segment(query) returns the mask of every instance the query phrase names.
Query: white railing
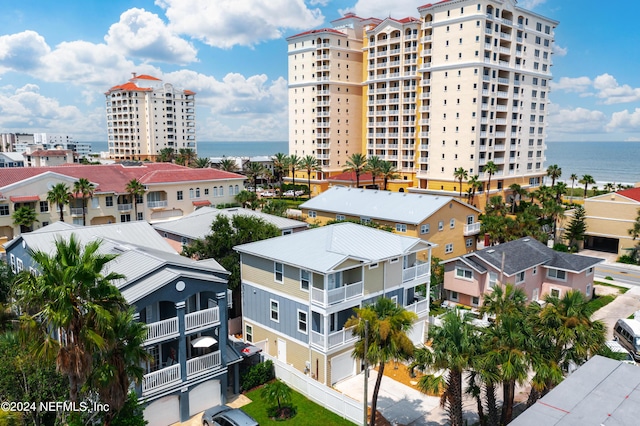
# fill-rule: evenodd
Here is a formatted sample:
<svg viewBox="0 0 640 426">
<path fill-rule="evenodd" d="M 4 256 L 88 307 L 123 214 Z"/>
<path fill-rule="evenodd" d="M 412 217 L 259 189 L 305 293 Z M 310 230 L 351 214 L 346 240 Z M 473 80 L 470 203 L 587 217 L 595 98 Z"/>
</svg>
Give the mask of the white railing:
<svg viewBox="0 0 640 426">
<path fill-rule="evenodd" d="M 326 349 L 331 349 L 337 346 L 357 340 L 357 336 L 352 335 L 353 327 L 343 329 L 328 335 L 328 348 Z"/>
<path fill-rule="evenodd" d="M 191 359 L 187 360 L 187 380 L 199 374 L 218 369 L 221 367 L 221 355 L 220 351 L 216 351 L 206 355 Z"/>
<path fill-rule="evenodd" d="M 117 208 L 119 212 L 120 211 L 128 211 L 132 210 L 133 205 L 131 204 L 118 204 Z"/>
<path fill-rule="evenodd" d="M 476 234 L 480 232 L 481 222 L 476 222 L 474 223 L 465 225 L 464 230 L 464 236 L 467 236 Z"/>
<path fill-rule="evenodd" d="M 185 315 L 185 332 L 191 332 L 198 329 L 211 326 L 220 322 L 219 311 L 219 307 L 214 307 L 190 313 Z"/>
<path fill-rule="evenodd" d="M 363 293 L 363 282 L 359 280 L 359 282 L 347 284 L 337 288 L 326 291 L 325 290 L 312 287 L 312 301 L 322 306 L 327 306 L 348 300 L 355 297 L 361 296 Z"/>
<path fill-rule="evenodd" d="M 171 318 L 152 323 L 147 324 L 147 337 L 144 344 L 150 344 L 164 339 L 173 336 L 179 336 L 178 323 L 178 318 L 176 317 Z"/>
<path fill-rule="evenodd" d="M 175 365 L 161 369 L 143 376 L 142 387 L 142 393 L 143 395 L 166 388 L 181 380 L 180 364 L 175 364 Z"/>
<path fill-rule="evenodd" d="M 412 280 L 429 274 L 430 268 L 430 263 L 420 263 L 418 265 L 404 269 L 403 272 L 403 282 L 411 281 Z"/>
<path fill-rule="evenodd" d="M 428 299 L 424 299 L 416 302 L 412 304 L 405 307 L 406 310 L 409 311 L 416 313 L 419 316 L 429 311 L 429 301 Z"/>
<path fill-rule="evenodd" d="M 158 208 L 167 207 L 168 205 L 168 201 L 166 200 L 162 200 L 160 201 L 148 201 L 147 206 L 150 208 Z"/>
<path fill-rule="evenodd" d="M 70 208 L 70 214 L 73 216 L 82 216 L 83 214 L 84 209 L 82 208 Z"/>
</svg>

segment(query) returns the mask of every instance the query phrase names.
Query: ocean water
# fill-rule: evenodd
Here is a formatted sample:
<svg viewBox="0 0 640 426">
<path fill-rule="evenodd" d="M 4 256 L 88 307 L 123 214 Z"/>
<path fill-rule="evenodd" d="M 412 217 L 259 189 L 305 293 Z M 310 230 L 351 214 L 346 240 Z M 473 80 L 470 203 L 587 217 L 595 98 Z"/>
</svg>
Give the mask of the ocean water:
<svg viewBox="0 0 640 426">
<path fill-rule="evenodd" d="M 636 163 L 640 158 L 640 142 L 547 142 L 546 159 L 545 167 L 556 163 L 562 170 L 561 180 L 568 181 L 569 176 L 574 173 L 580 177 L 586 174 L 592 175 L 599 185 L 609 182 L 614 183 L 633 184 L 640 181 L 640 168 Z M 288 144 L 285 140 L 275 142 L 198 142 L 198 157 L 245 156 L 270 156 L 279 152 L 288 153 Z M 107 142 L 91 142 L 93 152 L 107 151 Z"/>
</svg>

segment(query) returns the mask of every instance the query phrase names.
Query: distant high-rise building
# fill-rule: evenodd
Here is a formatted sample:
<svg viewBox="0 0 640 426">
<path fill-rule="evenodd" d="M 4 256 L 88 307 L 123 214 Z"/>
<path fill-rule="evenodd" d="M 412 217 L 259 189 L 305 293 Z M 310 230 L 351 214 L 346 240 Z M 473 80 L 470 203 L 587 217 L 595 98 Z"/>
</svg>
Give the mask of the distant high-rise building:
<svg viewBox="0 0 640 426">
<path fill-rule="evenodd" d="M 390 188 L 456 194 L 461 190 L 453 171 L 463 167 L 470 177 L 477 175 L 484 190 L 491 178 L 491 193 L 505 189 L 515 182 L 526 188 L 539 185 L 545 173 L 545 144 L 554 34 L 558 22 L 518 7 L 514 0 L 457 0 L 424 5 L 418 8 L 420 18 L 391 19 L 361 18 L 351 14 L 332 22 L 333 28 L 310 31 L 289 37 L 289 152 L 298 156 L 311 154 L 319 158 L 325 177 L 343 171 L 347 157 L 356 152 L 378 157 L 391 163 L 400 177 L 389 184 Z M 497 167 L 491 175 L 484 169 L 490 162 Z M 463 179 L 462 192 L 469 188 Z"/>
<path fill-rule="evenodd" d="M 171 84 L 149 75 L 134 75 L 127 83 L 113 87 L 106 92 L 106 101 L 109 157 L 118 160 L 133 160 L 156 159 L 164 148 L 172 148 L 176 154 L 181 149 L 196 150 L 195 115 L 195 93 L 189 90 L 177 89 Z"/>
</svg>

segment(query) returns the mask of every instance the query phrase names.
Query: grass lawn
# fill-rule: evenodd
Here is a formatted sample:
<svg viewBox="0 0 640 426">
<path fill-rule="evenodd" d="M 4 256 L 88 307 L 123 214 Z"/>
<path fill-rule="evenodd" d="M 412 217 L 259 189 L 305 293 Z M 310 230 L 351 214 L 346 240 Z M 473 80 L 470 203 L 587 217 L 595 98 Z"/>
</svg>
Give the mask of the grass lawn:
<svg viewBox="0 0 640 426">
<path fill-rule="evenodd" d="M 615 299 L 615 295 L 604 295 L 602 296 L 597 296 L 591 300 L 587 303 L 592 310 L 592 312 L 594 312 L 606 305 L 610 303 Z"/>
<path fill-rule="evenodd" d="M 284 421 L 275 421 L 268 418 L 266 413 L 267 407 L 260 396 L 261 387 L 245 393 L 252 402 L 241 409 L 253 417 L 261 426 L 267 425 L 288 426 L 316 426 L 334 425 L 339 426 L 344 425 L 353 426 L 353 423 L 322 407 L 309 400 L 299 393 L 292 389 L 292 403 L 297 409 L 297 414 L 294 418 Z"/>
</svg>

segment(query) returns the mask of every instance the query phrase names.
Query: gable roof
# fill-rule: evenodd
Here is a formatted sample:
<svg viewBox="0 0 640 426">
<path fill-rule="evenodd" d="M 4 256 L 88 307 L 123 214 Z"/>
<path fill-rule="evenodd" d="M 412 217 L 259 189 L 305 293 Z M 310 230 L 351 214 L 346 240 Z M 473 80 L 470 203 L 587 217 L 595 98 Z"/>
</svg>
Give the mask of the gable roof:
<svg viewBox="0 0 640 426">
<path fill-rule="evenodd" d="M 356 183 L 356 173 L 352 171 L 348 171 L 326 178 L 327 181 L 332 182 L 343 181 Z M 359 177 L 359 181 L 362 185 L 363 182 L 372 182 L 372 173 L 361 173 Z"/>
<path fill-rule="evenodd" d="M 632 188 L 619 191 L 615 192 L 618 194 L 636 201 L 640 202 L 640 187 L 635 187 L 637 188 Z"/>
<path fill-rule="evenodd" d="M 493 246 L 442 262 L 462 261 L 470 265 L 490 264 L 496 270 L 503 270 L 506 276 L 510 276 L 538 265 L 578 273 L 604 261 L 603 259 L 581 255 L 559 252 L 552 249 L 531 237 L 527 237 Z M 473 269 L 483 272 L 480 268 Z M 503 265 L 503 255 L 504 257 L 504 268 Z"/>
<path fill-rule="evenodd" d="M 350 260 L 365 263 L 372 263 L 427 249 L 434 245 L 418 238 L 402 236 L 389 232 L 383 231 L 352 223 L 345 222 L 326 226 L 234 247 L 236 251 L 296 266 L 323 274 L 328 273 L 346 261 Z"/>
<path fill-rule="evenodd" d="M 344 214 L 354 216 L 365 217 L 409 224 L 418 224 L 424 221 L 441 208 L 450 203 L 459 203 L 479 213 L 481 212 L 474 207 L 459 201 L 452 197 L 424 194 L 416 194 L 342 187 L 331 187 L 326 191 L 300 205 L 300 208 Z"/>
<path fill-rule="evenodd" d="M 193 239 L 200 239 L 205 237 L 211 233 L 211 225 L 218 215 L 222 215 L 230 219 L 235 215 L 250 216 L 262 219 L 266 222 L 272 224 L 282 230 L 296 228 L 308 228 L 308 223 L 247 209 L 241 208 L 218 209 L 210 207 L 202 207 L 187 215 L 174 220 L 165 221 L 152 225 L 156 230 L 168 232 Z"/>
</svg>

